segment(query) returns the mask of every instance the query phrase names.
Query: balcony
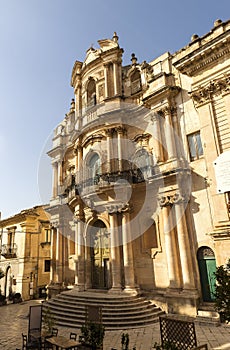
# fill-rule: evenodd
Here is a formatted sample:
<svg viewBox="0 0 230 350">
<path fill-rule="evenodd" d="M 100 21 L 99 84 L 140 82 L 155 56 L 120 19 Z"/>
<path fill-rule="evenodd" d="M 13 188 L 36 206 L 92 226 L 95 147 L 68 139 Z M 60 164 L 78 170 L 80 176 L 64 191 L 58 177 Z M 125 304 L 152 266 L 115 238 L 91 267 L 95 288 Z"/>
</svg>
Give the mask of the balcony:
<svg viewBox="0 0 230 350">
<path fill-rule="evenodd" d="M 17 246 L 14 242 L 13 244 L 3 244 L 2 246 L 1 255 L 5 257 L 6 258 L 16 258 L 17 256 Z"/>
<path fill-rule="evenodd" d="M 86 195 L 96 191 L 100 189 L 105 188 L 109 186 L 112 186 L 120 180 L 124 180 L 132 184 L 137 184 L 145 181 L 150 178 L 155 174 L 153 166 L 147 166 L 140 168 L 132 169 L 121 171 L 107 173 L 97 174 L 94 178 L 90 178 L 82 181 L 79 181 L 77 185 L 78 192 L 82 195 Z"/>
</svg>

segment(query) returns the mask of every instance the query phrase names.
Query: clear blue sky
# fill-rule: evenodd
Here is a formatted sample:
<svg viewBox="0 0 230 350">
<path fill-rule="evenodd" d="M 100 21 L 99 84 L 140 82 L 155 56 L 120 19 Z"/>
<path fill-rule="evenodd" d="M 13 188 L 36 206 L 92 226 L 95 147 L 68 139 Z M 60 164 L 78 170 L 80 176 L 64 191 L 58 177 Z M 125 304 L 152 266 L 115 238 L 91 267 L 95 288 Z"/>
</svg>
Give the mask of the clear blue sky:
<svg viewBox="0 0 230 350">
<path fill-rule="evenodd" d="M 112 37 L 114 30 L 118 33 L 120 46 L 125 50 L 124 57 L 124 64 L 129 64 L 132 51 L 138 56 L 139 63 L 144 60 L 149 61 L 167 51 L 172 53 L 189 43 L 191 36 L 195 33 L 201 36 L 210 31 L 215 20 L 219 18 L 225 21 L 230 19 L 230 0 L 195 0 L 191 1 L 181 0 L 156 1 L 152 0 L 133 1 L 129 0 L 97 0 L 80 1 L 76 0 L 0 0 L 0 159 L 1 163 L 0 180 L 0 209 L 3 219 L 24 209 L 49 201 L 50 193 L 49 177 L 45 171 L 39 173 L 40 182 L 42 177 L 43 186 L 37 182 L 41 153 L 54 128 L 64 117 L 68 110 L 73 93 L 70 83 L 71 72 L 75 60 L 84 60 L 86 50 L 92 45 L 97 46 L 97 40 Z M 49 167 L 49 159 L 43 156 L 42 167 Z"/>
</svg>

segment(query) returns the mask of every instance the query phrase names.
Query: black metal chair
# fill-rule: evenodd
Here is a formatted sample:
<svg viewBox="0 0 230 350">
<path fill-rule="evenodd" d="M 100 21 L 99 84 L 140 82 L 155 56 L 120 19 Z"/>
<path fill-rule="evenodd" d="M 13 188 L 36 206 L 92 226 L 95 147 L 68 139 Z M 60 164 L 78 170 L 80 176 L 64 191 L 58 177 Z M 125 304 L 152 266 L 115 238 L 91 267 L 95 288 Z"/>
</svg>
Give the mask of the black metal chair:
<svg viewBox="0 0 230 350">
<path fill-rule="evenodd" d="M 45 340 L 43 345 L 45 350 L 48 350 L 53 349 L 53 346 Z M 58 333 L 58 328 L 53 327 L 51 331 L 51 336 L 53 337 L 57 337 Z"/>
<path fill-rule="evenodd" d="M 77 334 L 73 332 L 71 332 L 70 335 L 70 339 L 72 339 L 76 341 L 77 339 Z"/>
<path fill-rule="evenodd" d="M 188 350 L 203 349 L 207 349 L 207 344 L 202 344 L 204 345 L 197 346 L 197 342 L 194 322 L 190 321 L 179 320 L 174 318 L 166 317 L 159 317 L 160 323 L 161 345 L 163 346 L 172 344 L 180 350 Z"/>
<path fill-rule="evenodd" d="M 35 342 L 29 341 L 27 335 L 26 335 L 22 333 L 22 350 L 29 350 L 36 349 L 40 350 L 41 348 L 41 346 L 39 342 Z"/>
<path fill-rule="evenodd" d="M 70 339 L 75 340 L 76 342 L 77 338 L 77 334 L 73 332 L 70 332 Z M 78 350 L 78 349 L 77 345 L 76 347 L 70 349 Z"/>
<path fill-rule="evenodd" d="M 58 334 L 58 328 L 52 328 L 52 336 L 57 336 Z"/>
</svg>

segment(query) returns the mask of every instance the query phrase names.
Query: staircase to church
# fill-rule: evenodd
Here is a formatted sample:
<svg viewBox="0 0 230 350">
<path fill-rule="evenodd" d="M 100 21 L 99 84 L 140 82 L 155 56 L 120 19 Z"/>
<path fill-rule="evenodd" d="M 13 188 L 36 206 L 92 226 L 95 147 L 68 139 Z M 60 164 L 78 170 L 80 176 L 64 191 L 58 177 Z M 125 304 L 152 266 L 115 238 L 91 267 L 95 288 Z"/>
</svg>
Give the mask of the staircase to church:
<svg viewBox="0 0 230 350">
<path fill-rule="evenodd" d="M 55 320 L 55 324 L 66 327 L 80 328 L 83 323 L 84 325 L 86 318 L 86 306 L 100 306 L 102 311 L 102 322 L 106 330 L 121 329 L 127 329 L 141 327 L 158 322 L 160 315 L 165 314 L 161 309 L 144 298 L 140 296 L 118 295 L 113 295 L 103 292 L 79 292 L 72 290 L 70 291 L 63 292 L 43 304 L 44 309 L 49 308 Z"/>
</svg>

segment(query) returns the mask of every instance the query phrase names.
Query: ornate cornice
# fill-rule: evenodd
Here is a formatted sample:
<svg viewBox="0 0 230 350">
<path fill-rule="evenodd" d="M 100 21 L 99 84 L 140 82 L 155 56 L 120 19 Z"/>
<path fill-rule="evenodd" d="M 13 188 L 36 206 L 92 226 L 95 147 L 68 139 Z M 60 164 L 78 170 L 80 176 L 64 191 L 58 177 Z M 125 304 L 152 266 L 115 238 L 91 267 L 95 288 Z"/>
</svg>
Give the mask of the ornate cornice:
<svg viewBox="0 0 230 350">
<path fill-rule="evenodd" d="M 96 135 L 91 135 L 85 138 L 82 142 L 82 146 L 85 147 L 90 143 L 91 145 L 95 143 L 95 142 L 99 142 L 105 137 L 101 134 L 94 134 Z"/>
<path fill-rule="evenodd" d="M 139 134 L 134 137 L 132 141 L 137 143 L 141 141 L 146 141 L 148 142 L 151 136 L 151 134 L 147 133 L 143 134 Z"/>
<path fill-rule="evenodd" d="M 181 52 L 178 52 L 175 56 L 173 64 L 180 72 L 189 76 L 194 76 L 201 71 L 206 69 L 216 61 L 218 61 L 218 59 L 222 59 L 226 56 L 230 54 L 230 31 L 228 30 L 221 35 L 214 39 L 207 42 L 207 37 L 206 40 L 199 39 L 197 40 L 198 44 L 194 42 L 194 48 L 193 52 L 190 45 L 187 49 L 188 54 L 177 60 L 176 59 L 177 56 L 180 57 Z"/>
<path fill-rule="evenodd" d="M 220 94 L 226 94 L 230 93 L 230 75 L 227 75 L 223 77 L 209 82 L 207 85 L 198 87 L 194 91 L 190 92 L 190 94 L 193 99 L 195 103 L 198 107 L 202 105 L 210 102 L 213 95 Z"/>
</svg>

